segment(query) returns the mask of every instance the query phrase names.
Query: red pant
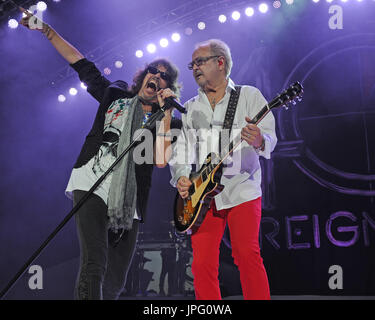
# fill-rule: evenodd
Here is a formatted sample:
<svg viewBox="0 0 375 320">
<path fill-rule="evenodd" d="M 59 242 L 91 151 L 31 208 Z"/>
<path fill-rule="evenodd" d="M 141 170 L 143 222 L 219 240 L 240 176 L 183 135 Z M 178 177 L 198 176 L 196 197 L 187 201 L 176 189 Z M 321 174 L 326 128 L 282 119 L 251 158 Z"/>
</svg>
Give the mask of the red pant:
<svg viewBox="0 0 375 320">
<path fill-rule="evenodd" d="M 193 251 L 193 255 L 192 272 L 194 276 L 194 284 L 196 299 L 201 300 L 217 300 L 221 299 L 218 277 L 219 261 L 219 249 L 221 240 L 227 223 L 229 227 L 232 249 L 232 255 L 237 266 L 240 272 L 240 278 L 244 299 L 253 300 L 266 300 L 270 299 L 269 285 L 267 276 L 260 253 L 258 236 L 261 217 L 261 198 L 253 200 L 231 208 L 218 211 L 217 212 L 213 201 L 211 207 L 198 231 L 191 236 Z"/>
</svg>

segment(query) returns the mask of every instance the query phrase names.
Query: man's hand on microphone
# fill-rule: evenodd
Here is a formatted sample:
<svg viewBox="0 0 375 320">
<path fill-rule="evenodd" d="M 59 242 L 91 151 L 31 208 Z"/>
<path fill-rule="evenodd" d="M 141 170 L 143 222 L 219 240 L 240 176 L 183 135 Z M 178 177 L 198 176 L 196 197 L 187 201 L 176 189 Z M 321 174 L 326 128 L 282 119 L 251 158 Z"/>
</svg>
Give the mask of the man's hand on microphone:
<svg viewBox="0 0 375 320">
<path fill-rule="evenodd" d="M 173 91 L 169 88 L 164 88 L 166 89 L 161 89 L 157 92 L 157 96 L 158 102 L 160 107 L 163 107 L 165 103 L 165 99 L 169 97 L 177 98 Z M 166 109 L 165 114 L 166 116 L 170 116 L 173 108 L 171 108 L 167 110 Z"/>
<path fill-rule="evenodd" d="M 177 188 L 179 193 L 182 198 L 186 198 L 189 196 L 189 192 L 188 192 L 190 185 L 191 187 L 192 182 L 190 179 L 185 176 L 181 176 L 178 180 L 177 184 Z"/>
</svg>

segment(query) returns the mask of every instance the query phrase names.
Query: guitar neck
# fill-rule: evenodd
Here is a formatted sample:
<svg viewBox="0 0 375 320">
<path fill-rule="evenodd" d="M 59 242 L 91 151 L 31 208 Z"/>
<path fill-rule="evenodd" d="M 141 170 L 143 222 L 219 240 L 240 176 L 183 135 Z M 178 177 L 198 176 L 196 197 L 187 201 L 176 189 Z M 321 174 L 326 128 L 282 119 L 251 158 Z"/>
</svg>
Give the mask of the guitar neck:
<svg viewBox="0 0 375 320">
<path fill-rule="evenodd" d="M 220 159 L 221 159 L 218 165 L 218 166 L 221 165 L 224 160 L 233 153 L 234 150 L 240 145 L 242 141 L 241 134 L 238 134 L 227 146 L 223 149 L 224 151 L 220 155 Z M 251 121 L 251 123 L 257 125 L 268 113 L 271 109 L 271 108 L 269 104 L 265 105 Z M 233 142 L 237 141 L 235 144 Z"/>
<path fill-rule="evenodd" d="M 251 123 L 257 125 L 268 113 L 271 109 L 269 105 L 270 104 L 268 104 L 264 106 L 260 111 L 251 121 Z"/>
</svg>

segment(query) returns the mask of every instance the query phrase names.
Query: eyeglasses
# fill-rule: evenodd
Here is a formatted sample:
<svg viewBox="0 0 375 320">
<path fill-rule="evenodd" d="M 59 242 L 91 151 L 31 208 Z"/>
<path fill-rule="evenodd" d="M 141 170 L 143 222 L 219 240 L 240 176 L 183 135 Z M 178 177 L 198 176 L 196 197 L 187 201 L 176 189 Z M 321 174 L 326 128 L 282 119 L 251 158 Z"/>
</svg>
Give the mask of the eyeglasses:
<svg viewBox="0 0 375 320">
<path fill-rule="evenodd" d="M 165 72 L 163 72 L 156 68 L 151 66 L 150 65 L 147 69 L 147 72 L 155 75 L 159 73 L 161 78 L 166 81 L 169 82 L 171 81 L 171 76 Z"/>
<path fill-rule="evenodd" d="M 193 69 L 195 63 L 198 67 L 200 66 L 209 60 L 213 58 L 221 57 L 217 55 L 215 55 L 215 56 L 201 57 L 199 57 L 194 60 L 188 64 L 188 69 L 191 70 Z"/>
</svg>

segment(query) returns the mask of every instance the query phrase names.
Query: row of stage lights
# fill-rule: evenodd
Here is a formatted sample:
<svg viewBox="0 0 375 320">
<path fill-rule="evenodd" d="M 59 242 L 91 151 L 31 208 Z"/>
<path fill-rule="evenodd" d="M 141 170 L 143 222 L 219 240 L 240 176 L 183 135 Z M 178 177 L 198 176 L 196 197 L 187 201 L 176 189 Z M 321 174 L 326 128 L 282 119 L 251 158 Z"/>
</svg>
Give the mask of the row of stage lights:
<svg viewBox="0 0 375 320">
<path fill-rule="evenodd" d="M 258 6 L 258 11 L 263 14 L 267 13 L 269 7 L 267 3 L 260 3 Z M 155 53 L 157 50 L 157 46 L 153 43 L 151 43 L 146 46 L 146 51 L 151 54 Z M 256 10 L 252 7 L 248 7 L 243 11 L 247 17 L 252 17 L 255 13 Z M 171 34 L 171 39 L 173 42 L 177 42 L 181 40 L 181 36 L 178 32 Z M 160 47 L 164 48 L 169 45 L 169 40 L 166 38 L 162 38 L 159 42 Z M 233 11 L 231 15 L 232 19 L 236 21 L 240 19 L 241 13 L 237 11 Z M 218 17 L 218 21 L 221 23 L 225 23 L 228 19 L 225 14 L 220 14 Z M 206 22 L 200 21 L 197 25 L 198 30 L 204 30 L 206 27 Z M 142 58 L 144 55 L 144 50 L 138 49 L 135 53 L 136 58 Z M 193 33 L 193 29 L 189 27 L 185 29 L 185 33 L 188 37 Z M 281 1 L 277 0 L 272 4 L 276 8 L 281 8 Z M 286 3 L 290 5 L 293 4 L 294 0 L 285 0 Z"/>
<path fill-rule="evenodd" d="M 269 5 L 263 2 L 258 5 L 257 9 L 254 9 L 254 7 L 248 7 L 244 10 L 244 14 L 248 17 L 252 17 L 256 12 L 258 10 L 262 14 L 266 14 L 269 10 Z M 158 49 L 157 45 L 154 43 L 149 43 L 144 50 L 140 49 L 135 51 L 135 56 L 138 58 L 142 58 L 145 54 L 145 52 L 152 54 L 156 53 Z M 171 39 L 175 43 L 180 41 L 182 37 L 180 33 L 176 32 L 170 36 L 170 40 L 165 37 L 159 40 L 159 45 L 162 49 L 168 47 Z M 293 5 L 296 0 L 276 0 L 272 2 L 275 9 L 279 9 L 282 5 L 282 1 L 284 1 L 286 5 Z M 240 11 L 232 11 L 231 18 L 235 21 L 239 20 L 241 17 Z M 348 2 L 350 0 L 311 0 L 315 3 L 324 2 L 331 3 L 334 1 Z M 221 23 L 225 23 L 229 18 L 224 14 L 220 14 L 218 17 L 218 21 Z M 197 25 L 198 30 L 204 30 L 206 27 L 206 22 L 200 21 Z M 193 28 L 187 27 L 184 32 L 188 37 L 193 33 Z M 110 68 L 105 68 L 104 72 L 108 75 L 110 72 Z M 116 61 L 115 65 L 119 68 L 116 64 L 122 62 Z M 365 0 L 356 0 L 354 1 L 361 2 Z"/>
<path fill-rule="evenodd" d="M 257 9 L 260 13 L 264 14 L 269 11 L 269 5 L 266 3 L 260 3 Z M 252 7 L 248 7 L 243 11 L 247 17 L 252 17 L 256 13 L 256 9 Z M 153 43 L 147 44 L 146 50 L 151 54 L 155 53 L 158 47 Z M 236 10 L 232 12 L 231 17 L 234 21 L 239 20 L 241 16 L 240 12 Z M 160 47 L 164 48 L 168 46 L 169 42 L 167 38 L 162 38 L 159 42 Z M 228 19 L 225 14 L 220 14 L 218 17 L 218 21 L 221 23 L 225 23 Z M 181 38 L 181 36 L 179 33 L 175 33 L 170 37 L 174 42 L 178 42 Z M 274 0 L 273 2 L 273 6 L 276 10 L 282 6 L 282 1 L 278 0 Z M 205 30 L 206 26 L 205 22 L 202 21 L 197 24 L 197 28 L 200 30 Z M 135 53 L 136 57 L 142 58 L 145 52 L 139 49 Z M 331 3 L 335 0 L 311 0 L 315 3 L 324 2 Z M 191 35 L 193 31 L 192 28 L 185 28 L 185 35 Z M 293 5 L 295 0 L 284 0 L 286 5 Z M 340 1 L 344 3 L 350 0 L 337 0 L 336 2 Z M 361 2 L 365 0 L 355 0 L 358 2 Z"/>
<path fill-rule="evenodd" d="M 44 12 L 47 8 L 47 4 L 43 1 L 39 1 L 36 5 L 36 9 L 40 12 Z M 14 29 L 18 27 L 18 20 L 11 18 L 13 19 L 9 19 L 8 24 L 9 28 Z M 268 5 L 265 3 L 261 3 L 258 7 L 259 12 L 264 13 L 268 12 Z M 250 7 L 245 9 L 245 14 L 249 17 L 253 16 L 255 12 L 254 8 Z M 169 43 L 168 38 L 162 38 L 159 43 L 161 47 L 167 47 Z M 147 51 L 150 53 L 156 52 L 156 46 L 153 44 L 149 44 L 147 47 Z M 181 37 L 179 33 L 174 33 L 171 37 L 172 41 L 177 42 L 179 41 Z M 277 9 L 281 7 L 283 1 L 279 0 L 275 0 L 273 3 L 273 7 Z M 238 20 L 241 15 L 238 10 L 232 13 L 232 20 Z M 227 17 L 222 13 L 218 18 L 219 22 L 224 23 L 227 21 Z M 143 57 L 143 51 L 138 49 L 135 53 L 136 57 L 140 58 Z M 205 29 L 205 22 L 198 22 L 198 29 L 202 30 Z M 315 3 L 319 3 L 320 1 L 330 3 L 334 2 L 335 0 L 311 0 Z M 292 5 L 295 0 L 282 0 L 288 5 Z M 190 28 L 185 29 L 185 34 L 191 35 L 192 29 Z M 336 0 L 337 3 L 338 1 L 345 3 L 350 0 Z M 365 0 L 354 0 L 358 2 L 362 2 Z M 52 0 L 55 2 L 59 2 L 62 0 Z M 374 2 L 375 0 L 371 0 Z"/>
<path fill-rule="evenodd" d="M 266 14 L 269 10 L 269 5 L 263 1 L 256 7 L 248 7 L 242 12 L 249 18 L 255 15 L 257 11 L 261 14 Z M 176 32 L 171 34 L 169 41 L 166 37 L 160 39 L 159 44 L 161 48 L 166 48 L 171 41 L 176 43 L 180 41 L 182 37 L 180 33 Z M 296 0 L 275 0 L 272 4 L 273 8 L 277 9 L 281 7 L 283 1 L 287 5 L 293 5 Z M 146 51 L 150 54 L 154 54 L 158 49 L 154 43 L 149 43 L 146 47 Z M 47 4 L 43 1 L 39 1 L 36 5 L 36 9 L 40 12 L 47 10 Z M 313 3 L 325 2 L 329 3 L 338 2 L 346 3 L 350 0 L 312 0 Z M 231 13 L 232 20 L 236 21 L 241 18 L 241 12 L 236 10 Z M 8 26 L 13 29 L 18 28 L 18 22 L 14 19 L 10 19 L 8 22 Z M 221 13 L 218 17 L 218 21 L 221 23 L 226 23 L 228 19 L 227 15 Z M 144 55 L 144 51 L 140 49 L 135 51 L 135 56 L 141 59 Z M 201 21 L 197 25 L 198 30 L 204 30 L 206 26 L 205 22 Z M 72 87 L 69 91 L 69 95 L 73 96 L 77 95 L 78 91 L 77 89 Z M 58 102 L 65 102 L 67 98 L 61 93 L 58 97 Z M 119 60 L 114 63 L 115 67 L 119 69 L 123 67 L 123 63 Z M 186 28 L 184 33 L 189 36 L 193 33 L 193 29 L 189 27 Z M 103 71 L 105 75 L 109 75 L 112 71 L 109 67 L 105 67 Z M 87 89 L 84 83 L 80 84 L 81 89 L 85 90 Z M 366 0 L 354 0 L 358 2 L 362 2 Z M 55 2 L 60 2 L 60 0 L 52 0 Z M 375 2 L 375 0 L 370 1 Z"/>
<path fill-rule="evenodd" d="M 269 10 L 269 5 L 266 3 L 260 3 L 257 8 L 258 12 L 262 14 L 266 14 Z M 252 17 L 256 13 L 256 9 L 252 7 L 248 7 L 244 10 L 244 14 L 248 17 Z M 180 41 L 182 37 L 180 33 L 175 32 L 170 36 L 170 40 L 175 43 Z M 151 54 L 155 53 L 157 50 L 157 46 L 153 43 L 151 43 L 146 46 L 146 51 Z M 241 16 L 240 11 L 232 11 L 231 18 L 235 21 L 240 20 Z M 159 44 L 161 48 L 166 48 L 169 44 L 168 38 L 164 38 L 160 39 Z M 225 14 L 218 15 L 218 20 L 221 24 L 227 22 L 228 18 Z M 142 58 L 144 55 L 144 50 L 138 49 L 135 53 L 136 58 Z M 273 1 L 273 6 L 276 10 L 282 6 L 282 2 L 278 0 Z M 200 30 L 204 30 L 206 27 L 206 23 L 202 21 L 197 24 L 197 28 Z M 75 88 L 70 88 L 69 93 L 70 95 L 75 96 L 79 91 Z M 59 102 L 66 102 L 66 97 L 61 94 L 57 97 Z M 117 69 L 122 68 L 123 64 L 122 62 L 118 60 L 114 64 Z M 311 0 L 315 3 L 324 2 L 331 3 L 335 0 Z M 111 69 L 108 66 L 103 69 L 104 74 L 108 75 L 111 73 Z M 191 27 L 185 29 L 185 34 L 189 36 L 193 31 Z M 284 0 L 287 5 L 293 5 L 294 1 L 298 0 Z M 86 88 L 85 84 L 81 82 L 80 87 L 85 90 Z M 336 2 L 340 1 L 345 3 L 350 0 L 336 0 Z M 355 0 L 358 2 L 361 2 L 365 0 Z"/>
</svg>

